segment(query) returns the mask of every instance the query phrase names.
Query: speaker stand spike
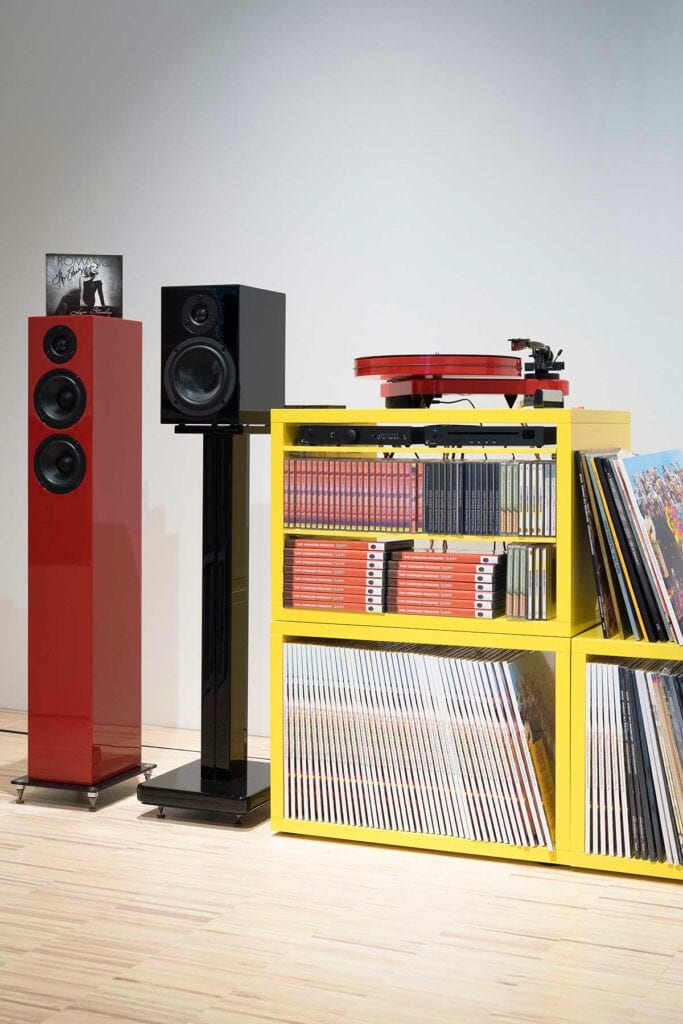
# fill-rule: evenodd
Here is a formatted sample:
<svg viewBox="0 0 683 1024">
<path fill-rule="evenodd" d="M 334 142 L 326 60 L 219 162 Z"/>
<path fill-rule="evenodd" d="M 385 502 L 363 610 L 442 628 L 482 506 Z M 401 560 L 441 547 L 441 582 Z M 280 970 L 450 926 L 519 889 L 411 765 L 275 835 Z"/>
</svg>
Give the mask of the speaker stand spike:
<svg viewBox="0 0 683 1024">
<path fill-rule="evenodd" d="M 249 438 L 242 425 L 176 427 L 178 433 L 203 433 L 203 547 L 201 701 L 201 758 L 138 785 L 138 799 L 143 803 L 160 807 L 222 812 L 242 821 L 270 802 L 270 777 L 269 764 L 248 759 L 247 742 L 248 648 Z"/>
</svg>

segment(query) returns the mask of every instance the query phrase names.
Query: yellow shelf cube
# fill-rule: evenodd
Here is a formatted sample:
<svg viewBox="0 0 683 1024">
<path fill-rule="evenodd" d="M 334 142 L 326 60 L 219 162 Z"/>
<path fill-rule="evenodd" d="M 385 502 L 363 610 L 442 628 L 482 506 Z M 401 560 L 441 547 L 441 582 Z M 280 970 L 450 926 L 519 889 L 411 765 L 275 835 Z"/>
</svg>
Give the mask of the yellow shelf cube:
<svg viewBox="0 0 683 1024">
<path fill-rule="evenodd" d="M 572 640 L 571 669 L 571 770 L 569 863 L 573 866 L 670 879 L 683 880 L 683 867 L 633 858 L 619 858 L 585 852 L 586 710 L 586 665 L 588 661 L 598 661 L 602 658 L 643 659 L 683 662 L 683 646 L 667 643 L 603 638 L 601 627 L 595 627 Z"/>
<path fill-rule="evenodd" d="M 484 632 L 572 637 L 598 622 L 592 568 L 575 473 L 575 451 L 589 448 L 630 447 L 630 413 L 577 409 L 544 410 L 528 409 L 457 409 L 438 407 L 422 410 L 285 409 L 273 411 L 271 419 L 272 488 L 272 613 L 275 620 L 300 621 L 297 610 L 283 608 L 283 541 L 287 535 L 364 539 L 390 538 L 476 543 L 549 542 L 556 546 L 556 618 L 542 621 L 509 620 L 504 615 L 493 620 L 477 619 L 477 628 Z M 295 445 L 298 427 L 306 423 L 371 425 L 384 423 L 424 425 L 446 423 L 496 425 L 507 424 L 556 426 L 558 440 L 552 448 L 557 466 L 556 536 L 551 538 L 473 536 L 447 537 L 424 534 L 363 532 L 317 529 L 293 529 L 284 527 L 284 459 L 288 453 L 315 454 L 312 448 Z M 397 616 L 382 614 L 311 612 L 304 610 L 304 617 L 314 621 L 335 621 L 348 625 L 371 619 L 377 629 L 395 626 Z M 420 624 L 427 630 L 469 628 L 472 620 L 437 616 L 411 616 L 404 619 L 409 626 Z M 362 446 L 362 454 L 384 452 L 387 448 Z M 546 449 L 516 447 L 514 452 L 543 453 Z M 324 449 L 332 457 L 342 457 L 341 449 L 332 446 Z M 481 449 L 472 447 L 471 454 L 481 454 Z M 505 454 L 506 448 L 497 448 L 496 453 Z M 343 451 L 355 451 L 350 445 Z M 431 450 L 419 447 L 423 454 Z"/>
<path fill-rule="evenodd" d="M 478 629 L 480 622 L 476 620 L 470 631 L 429 631 L 397 625 L 382 630 L 381 634 L 371 626 L 345 626 L 339 623 L 298 622 L 294 624 L 273 621 L 271 628 L 271 821 L 274 830 L 296 834 L 398 845 L 426 849 L 564 864 L 569 849 L 570 729 L 570 640 L 565 638 L 541 638 L 497 633 L 482 636 Z M 327 641 L 390 642 L 437 645 L 448 647 L 475 647 L 491 650 L 537 650 L 553 655 L 556 685 L 555 696 L 555 819 L 556 823 L 555 850 L 550 851 L 544 847 L 523 847 L 491 842 L 482 842 L 453 837 L 333 824 L 284 817 L 284 728 L 283 649 L 285 643 L 301 640 Z"/>
<path fill-rule="evenodd" d="M 274 830 L 297 834 L 549 863 L 682 880 L 682 867 L 630 859 L 591 855 L 584 852 L 585 725 L 585 664 L 589 657 L 653 658 L 683 661 L 683 646 L 603 639 L 598 621 L 593 574 L 575 468 L 575 451 L 630 447 L 630 413 L 572 409 L 550 410 L 518 409 L 472 410 L 440 407 L 422 410 L 335 410 L 297 409 L 275 410 L 272 415 L 272 600 L 271 667 L 272 822 Z M 448 837 L 365 828 L 284 818 L 282 652 L 285 641 L 309 638 L 324 641 L 394 642 L 479 648 L 545 651 L 554 658 L 556 685 L 556 849 L 528 848 Z M 487 454 L 551 452 L 557 463 L 557 529 L 555 538 L 477 537 L 430 537 L 426 534 L 372 533 L 317 529 L 290 529 L 283 526 L 284 456 L 328 453 L 331 457 L 366 456 L 388 450 L 373 446 L 311 447 L 294 445 L 300 424 L 432 424 L 445 422 L 468 424 L 523 424 L 554 425 L 557 429 L 557 445 L 542 449 L 487 449 Z M 402 538 L 480 543 L 542 541 L 556 544 L 557 570 L 556 618 L 546 621 L 454 618 L 442 616 L 359 613 L 283 608 L 283 541 L 290 534 L 339 538 Z M 422 457 L 447 451 L 420 447 Z M 483 449 L 472 447 L 471 454 L 483 454 Z"/>
</svg>

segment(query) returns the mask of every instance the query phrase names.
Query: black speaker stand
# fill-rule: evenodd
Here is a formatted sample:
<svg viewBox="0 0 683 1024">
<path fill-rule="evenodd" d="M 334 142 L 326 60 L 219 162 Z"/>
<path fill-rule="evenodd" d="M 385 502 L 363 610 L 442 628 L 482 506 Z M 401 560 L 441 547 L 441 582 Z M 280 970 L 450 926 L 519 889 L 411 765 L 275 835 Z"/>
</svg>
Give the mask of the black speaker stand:
<svg viewBox="0 0 683 1024">
<path fill-rule="evenodd" d="M 138 799 L 144 804 L 158 806 L 160 818 L 168 807 L 221 812 L 237 824 L 270 802 L 270 764 L 247 759 L 249 492 L 249 438 L 243 425 L 212 426 L 178 425 L 175 432 L 203 434 L 203 538 L 201 700 L 201 758 L 138 785 Z"/>
</svg>

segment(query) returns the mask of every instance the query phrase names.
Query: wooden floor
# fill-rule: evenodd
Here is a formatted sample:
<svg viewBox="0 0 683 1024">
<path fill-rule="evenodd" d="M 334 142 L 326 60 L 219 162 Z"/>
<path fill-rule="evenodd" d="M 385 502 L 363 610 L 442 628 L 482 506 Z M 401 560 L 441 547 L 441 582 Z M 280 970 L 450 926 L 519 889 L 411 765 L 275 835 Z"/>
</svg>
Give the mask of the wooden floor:
<svg viewBox="0 0 683 1024">
<path fill-rule="evenodd" d="M 683 887 L 668 883 L 517 864 L 271 835 L 268 821 L 241 831 L 175 811 L 163 821 L 136 802 L 134 782 L 102 795 L 100 810 L 89 814 L 85 798 L 27 789 L 26 804 L 18 807 L 9 779 L 25 770 L 26 736 L 1 732 L 0 741 L 0 1021 L 63 1024 L 238 1024 L 443 1024 L 491 1022 L 618 1024 L 683 1021 Z M 157 747 L 197 747 L 195 733 L 147 730 L 145 756 L 167 769 L 192 758 L 186 753 Z M 0 728 L 23 730 L 24 716 L 0 712 Z"/>
</svg>

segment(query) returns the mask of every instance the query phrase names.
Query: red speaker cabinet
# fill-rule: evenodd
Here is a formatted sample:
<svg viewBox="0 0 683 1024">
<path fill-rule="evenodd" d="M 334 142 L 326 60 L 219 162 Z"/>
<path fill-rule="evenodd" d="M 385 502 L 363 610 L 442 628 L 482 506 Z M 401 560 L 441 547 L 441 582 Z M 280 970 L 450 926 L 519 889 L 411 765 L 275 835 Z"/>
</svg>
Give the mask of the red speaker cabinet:
<svg viewBox="0 0 683 1024">
<path fill-rule="evenodd" d="M 99 789 L 152 768 L 141 763 L 141 427 L 142 331 L 140 322 L 88 315 L 29 318 L 28 399 L 28 687 L 29 701 L 28 776 L 15 781 L 21 802 L 24 784 L 86 789 L 93 809 Z"/>
</svg>

